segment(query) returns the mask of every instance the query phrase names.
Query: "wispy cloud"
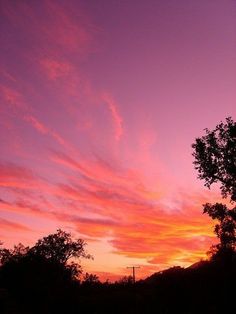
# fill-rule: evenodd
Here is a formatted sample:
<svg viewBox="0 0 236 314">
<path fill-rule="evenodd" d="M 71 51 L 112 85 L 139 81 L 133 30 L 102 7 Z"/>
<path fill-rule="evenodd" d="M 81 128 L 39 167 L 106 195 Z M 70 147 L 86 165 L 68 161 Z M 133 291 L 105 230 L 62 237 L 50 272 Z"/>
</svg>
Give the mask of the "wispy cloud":
<svg viewBox="0 0 236 314">
<path fill-rule="evenodd" d="M 73 11 L 67 10 L 65 11 L 59 4 L 53 1 L 47 0 L 45 2 L 45 8 L 47 11 L 48 18 L 46 24 L 41 24 L 44 34 L 50 38 L 52 43 L 57 44 L 64 48 L 71 50 L 79 51 L 83 50 L 88 47 L 91 40 L 91 31 L 93 28 L 88 31 L 88 29 L 91 25 L 87 23 L 87 27 L 83 25 L 86 21 L 85 15 L 80 14 L 80 19 L 76 18 L 76 16 Z M 82 18 L 83 22 L 81 24 L 80 22 Z M 82 7 L 81 10 L 82 13 Z"/>
<path fill-rule="evenodd" d="M 4 163 L 6 164 L 1 163 L 0 166 L 0 177 L 4 180 L 10 178 L 14 178 L 25 179 L 29 180 L 34 178 L 32 171 L 24 167 L 16 165 L 17 164 L 8 163 Z"/>
<path fill-rule="evenodd" d="M 7 214 L 0 221 L 0 226 L 8 232 L 11 242 L 14 237 L 14 230 L 20 230 L 21 226 L 14 225 L 14 217 L 21 215 L 28 225 L 37 220 L 45 222 L 45 226 L 36 223 L 36 233 L 50 224 L 67 228 L 84 237 L 100 242 L 108 238 L 106 245 L 111 247 L 113 262 L 118 256 L 130 261 L 137 260 L 148 270 L 158 269 L 175 264 L 187 265 L 203 257 L 215 238 L 213 232 L 212 223 L 207 216 L 201 213 L 201 205 L 208 200 L 217 200 L 217 194 L 191 192 L 191 185 L 180 188 L 176 181 L 186 177 L 175 177 L 177 172 L 182 173 L 182 169 L 168 160 L 181 157 L 179 142 L 174 143 L 168 140 L 174 133 L 173 118 L 162 132 L 158 133 L 166 122 L 150 117 L 160 115 L 165 120 L 167 116 L 157 110 L 156 104 L 165 99 L 142 99 L 135 108 L 128 100 L 123 103 L 117 99 L 128 99 L 129 88 L 118 84 L 118 88 L 123 91 L 122 97 L 117 97 L 117 87 L 102 78 L 104 65 L 113 61 L 108 59 L 111 52 L 100 49 L 98 55 L 94 56 L 100 38 L 106 39 L 104 31 L 95 25 L 78 1 L 72 1 L 77 6 L 75 11 L 70 2 L 43 0 L 38 2 L 16 1 L 5 1 L 3 8 L 3 22 L 7 30 L 3 38 L 4 60 L 1 72 L 3 76 L 0 87 L 0 138 L 2 143 L 0 161 L 0 209 Z M 14 138 L 21 149 L 21 155 L 13 144 Z M 98 61 L 105 56 L 107 58 L 101 67 Z M 12 50 L 17 56 L 17 60 L 12 57 Z M 148 102 L 154 102 L 153 107 L 149 107 Z M 108 67 L 104 73 L 110 73 Z M 122 75 L 117 82 L 122 82 Z"/>
<path fill-rule="evenodd" d="M 28 122 L 40 133 L 44 135 L 49 135 L 54 139 L 61 145 L 67 147 L 68 147 L 68 145 L 64 139 L 56 132 L 47 127 L 41 122 L 38 119 L 31 115 L 26 115 L 24 119 Z"/>
<path fill-rule="evenodd" d="M 46 74 L 50 80 L 55 80 L 62 77 L 66 77 L 71 73 L 72 67 L 69 63 L 52 59 L 45 58 L 47 59 L 41 59 L 41 64 L 45 70 Z"/>
<path fill-rule="evenodd" d="M 177 203 L 174 209 L 161 205 L 161 199 L 152 199 L 137 186 L 137 179 L 132 172 L 129 177 L 129 171 L 118 173 L 110 168 L 108 177 L 106 164 L 102 161 L 99 168 L 95 163 L 93 168 L 91 163 L 87 165 L 63 155 L 58 155 L 65 163 L 60 166 L 69 167 L 72 172 L 63 179 L 69 183 L 46 184 L 45 188 L 42 183 L 38 183 L 31 171 L 15 165 L 2 166 L 2 182 L 14 195 L 16 187 L 21 190 L 25 189 L 29 183 L 31 186 L 27 188 L 36 192 L 39 185 L 45 193 L 44 199 L 54 198 L 53 205 L 40 199 L 40 194 L 32 192 L 19 199 L 19 194 L 15 194 L 16 198 L 15 203 L 4 204 L 5 210 L 19 212 L 44 217 L 50 220 L 56 220 L 62 224 L 68 224 L 81 234 L 94 238 L 111 237 L 109 241 L 114 248 L 116 254 L 122 255 L 133 258 L 140 258 L 152 264 L 158 263 L 159 267 L 166 267 L 175 263 L 186 266 L 198 258 L 202 258 L 209 247 L 214 241 L 212 226 L 208 218 L 200 213 L 200 206 L 206 200 L 208 196 L 194 195 L 188 197 L 188 201 Z M 46 193 L 50 189 L 50 195 Z M 183 193 L 183 200 L 186 195 Z M 96 174 L 95 169 L 99 169 Z"/>
<path fill-rule="evenodd" d="M 14 110 L 23 110 L 23 111 L 27 109 L 27 106 L 20 92 L 15 89 L 12 88 L 5 85 L 0 85 L 0 92 L 2 97 L 2 101 L 4 101 L 7 105 L 11 106 L 11 109 Z"/>
<path fill-rule="evenodd" d="M 129 172 L 121 174 L 114 172 L 108 176 L 103 176 L 100 171 L 99 174 L 95 172 L 96 167 L 91 166 L 92 172 L 86 169 L 86 163 L 82 165 L 66 157 L 61 155 L 61 162 L 67 167 L 72 167 L 75 176 L 69 178 L 70 183 L 58 185 L 59 190 L 58 195 L 65 200 L 70 200 L 71 211 L 89 215 L 98 214 L 105 218 L 105 224 L 103 219 L 82 219 L 72 215 L 70 221 L 72 221 L 79 232 L 94 237 L 103 237 L 108 236 L 112 237 L 111 243 L 116 250 L 116 253 L 131 257 L 143 258 L 147 260 L 151 263 L 161 263 L 163 267 L 170 265 L 175 261 L 185 266 L 198 257 L 204 257 L 207 249 L 214 240 L 212 225 L 207 217 L 201 214 L 201 205 L 208 197 L 203 198 L 199 195 L 188 196 L 188 202 L 176 203 L 174 207 L 168 208 L 167 205 L 161 205 L 161 198 L 152 199 L 146 191 L 144 194 L 137 184 L 137 177 L 134 181 L 133 174 L 129 177 Z M 183 192 L 182 198 L 184 201 L 185 195 Z M 77 180 L 75 174 L 78 173 Z M 107 219 L 109 216 L 111 220 Z"/>
<path fill-rule="evenodd" d="M 114 125 L 115 133 L 115 139 L 119 141 L 124 132 L 123 127 L 123 120 L 121 117 L 121 116 L 118 111 L 117 105 L 111 96 L 110 94 L 104 93 L 102 96 L 109 109 L 110 110 Z"/>
<path fill-rule="evenodd" d="M 5 230 L 9 230 L 14 232 L 25 231 L 31 231 L 31 229 L 24 225 L 14 222 L 1 218 L 0 219 L 0 228 Z"/>
<path fill-rule="evenodd" d="M 48 132 L 48 130 L 45 125 L 44 125 L 35 118 L 35 117 L 29 115 L 25 117 L 25 120 L 31 123 L 34 128 L 42 134 L 47 134 Z"/>
</svg>

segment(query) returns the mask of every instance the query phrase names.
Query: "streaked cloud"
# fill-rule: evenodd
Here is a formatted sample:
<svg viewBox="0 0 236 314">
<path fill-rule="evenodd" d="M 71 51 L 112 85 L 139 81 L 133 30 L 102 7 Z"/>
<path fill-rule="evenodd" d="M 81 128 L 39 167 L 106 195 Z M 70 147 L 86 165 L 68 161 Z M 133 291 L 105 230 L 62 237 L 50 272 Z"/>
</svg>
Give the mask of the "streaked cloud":
<svg viewBox="0 0 236 314">
<path fill-rule="evenodd" d="M 13 108 L 10 109 L 15 110 L 13 109 L 22 110 L 26 110 L 27 108 L 27 107 L 21 94 L 21 93 L 14 89 L 5 85 L 0 85 L 0 90 L 2 98 L 3 99 L 1 100 Z"/>
<path fill-rule="evenodd" d="M 2 230 L 3 230 L 3 229 L 8 231 L 10 230 L 14 232 L 19 231 L 17 232 L 24 231 L 29 231 L 31 230 L 27 227 L 21 224 L 17 223 L 15 223 L 11 221 L 1 218 L 0 219 L 0 226 Z"/>
<path fill-rule="evenodd" d="M 50 80 L 55 80 L 61 77 L 65 77 L 69 75 L 71 71 L 71 65 L 68 63 L 51 59 L 43 59 L 42 58 L 41 63 L 47 75 Z"/>
<path fill-rule="evenodd" d="M 117 106 L 111 96 L 105 93 L 102 96 L 102 97 L 108 106 L 109 110 L 110 110 L 114 125 L 115 133 L 115 139 L 119 141 L 124 132 L 123 127 L 123 120 L 118 112 Z"/>
<path fill-rule="evenodd" d="M 43 0 L 38 2 L 6 1 L 2 7 L 2 22 L 5 30 L 1 40 L 2 60 L 0 64 L 0 138 L 1 142 L 0 171 L 0 218 L 1 234 L 10 245 L 21 239 L 29 242 L 47 232 L 54 232 L 58 226 L 88 240 L 100 263 L 89 266 L 91 272 L 98 271 L 101 276 L 115 278 L 112 273 L 117 272 L 121 275 L 130 274 L 124 269 L 126 264 L 140 264 L 142 276 L 151 272 L 175 265 L 185 266 L 205 257 L 205 253 L 215 240 L 212 222 L 207 215 L 202 215 L 202 203 L 220 200 L 217 190 L 207 191 L 196 183 L 191 156 L 191 143 L 204 127 L 209 127 L 226 115 L 235 115 L 235 79 L 234 60 L 226 51 L 233 51 L 233 39 L 228 32 L 234 20 L 215 23 L 215 16 L 210 13 L 199 27 L 199 17 L 188 7 L 193 28 L 182 27 L 184 19 L 177 16 L 162 3 L 156 2 L 149 18 L 145 19 L 142 11 L 134 13 L 132 4 L 125 6 L 130 19 L 124 20 L 124 9 L 121 5 L 118 11 L 108 0 L 102 11 L 96 9 L 97 4 L 84 1 L 63 1 Z M 201 29 L 210 29 L 216 24 L 218 30 L 216 38 Z M 199 51 L 198 38 L 202 38 L 203 33 L 204 49 Z M 143 20 L 147 24 L 152 21 L 148 38 Z M 223 48 L 227 57 L 222 61 Z M 216 44 L 220 37 L 223 44 Z M 196 31 L 200 36 L 191 36 Z"/>
</svg>

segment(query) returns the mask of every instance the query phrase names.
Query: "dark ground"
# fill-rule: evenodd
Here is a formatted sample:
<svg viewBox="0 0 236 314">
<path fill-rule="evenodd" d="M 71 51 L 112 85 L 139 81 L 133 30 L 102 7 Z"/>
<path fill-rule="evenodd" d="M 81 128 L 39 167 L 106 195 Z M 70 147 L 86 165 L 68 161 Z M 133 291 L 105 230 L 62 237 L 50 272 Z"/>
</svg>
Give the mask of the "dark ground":
<svg viewBox="0 0 236 314">
<path fill-rule="evenodd" d="M 155 313 L 165 314 L 169 313 L 194 314 L 205 313 L 209 314 L 214 313 L 225 313 L 230 314 L 236 313 L 236 304 L 235 300 L 236 284 L 236 263 L 210 262 L 202 262 L 194 266 L 186 269 L 178 267 L 174 267 L 160 273 L 154 274 L 148 278 L 133 284 L 129 282 L 112 283 L 86 282 L 82 283 L 74 281 L 69 281 L 65 278 L 58 279 L 58 273 L 53 274 L 52 269 L 50 275 L 44 276 L 39 269 L 33 269 L 34 273 L 28 273 L 33 270 L 25 268 L 16 270 L 14 274 L 11 268 L 11 273 L 5 270 L 1 269 L 0 274 L 0 313 L 5 314 L 28 314 L 39 313 L 50 314 L 58 313 L 105 314 L 147 314 Z"/>
</svg>

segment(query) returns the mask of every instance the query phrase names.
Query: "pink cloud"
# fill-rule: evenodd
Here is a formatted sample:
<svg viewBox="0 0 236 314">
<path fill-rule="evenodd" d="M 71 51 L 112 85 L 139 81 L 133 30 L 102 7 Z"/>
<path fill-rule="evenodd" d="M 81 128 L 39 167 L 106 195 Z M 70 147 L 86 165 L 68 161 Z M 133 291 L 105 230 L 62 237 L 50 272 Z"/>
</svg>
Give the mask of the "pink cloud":
<svg viewBox="0 0 236 314">
<path fill-rule="evenodd" d="M 37 131 L 43 135 L 49 135 L 54 139 L 61 145 L 67 147 L 69 146 L 63 138 L 56 132 L 47 127 L 35 117 L 31 115 L 26 115 L 24 119 L 32 125 Z"/>
<path fill-rule="evenodd" d="M 31 123 L 32 126 L 38 131 L 42 134 L 46 135 L 49 131 L 45 126 L 34 117 L 30 115 L 29 115 L 27 116 L 26 116 L 25 120 Z"/>
<path fill-rule="evenodd" d="M 216 194 L 201 195 L 197 193 L 188 194 L 178 190 L 178 180 L 185 180 L 184 167 L 179 167 L 178 158 L 185 160 L 186 150 L 182 149 L 187 142 L 183 132 L 183 146 L 173 135 L 186 124 L 192 124 L 191 120 L 185 119 L 183 113 L 189 110 L 191 106 L 179 108 L 177 104 L 184 100 L 186 104 L 190 104 L 188 97 L 177 101 L 173 107 L 168 107 L 169 98 L 181 92 L 178 87 L 170 92 L 167 84 L 162 95 L 161 89 L 163 83 L 158 79 L 145 82 L 141 78 L 149 93 L 151 86 L 159 86 L 156 99 L 144 92 L 134 95 L 140 87 L 135 86 L 133 97 L 138 104 L 134 109 L 129 101 L 130 86 L 109 83 L 98 76 L 104 71 L 108 74 L 114 58 L 109 59 L 110 50 L 101 52 L 97 58 L 90 54 L 96 44 L 96 35 L 106 41 L 104 30 L 95 27 L 80 6 L 76 3 L 77 10 L 73 11 L 69 2 L 43 1 L 39 5 L 19 1 L 15 3 L 6 2 L 3 12 L 9 34 L 13 30 L 18 39 L 15 44 L 9 39 L 8 44 L 14 46 L 20 61 L 8 60 L 8 64 L 14 64 L 11 69 L 2 73 L 6 82 L 0 86 L 3 116 L 1 125 L 4 153 L 1 157 L 16 161 L 22 165 L 28 163 L 37 175 L 21 166 L 4 163 L 0 165 L 0 185 L 3 192 L 5 202 L 0 200 L 1 209 L 16 215 L 22 214 L 30 224 L 32 218 L 53 222 L 57 225 L 67 227 L 89 238 L 96 239 L 108 238 L 113 248 L 114 260 L 118 254 L 123 257 L 137 258 L 149 264 L 150 269 L 165 267 L 175 264 L 187 265 L 205 256 L 205 252 L 215 240 L 212 223 L 207 216 L 201 213 L 201 204 L 209 200 L 217 200 Z M 23 151 L 19 159 L 15 149 L 8 149 L 13 141 L 9 134 L 9 126 L 13 127 Z M 118 82 L 123 82 L 124 72 L 119 72 L 117 67 L 114 71 Z M 112 96 L 122 92 L 121 98 L 127 101 L 120 104 Z M 102 61 L 104 55 L 109 57 L 99 66 L 97 60 Z M 182 174 L 174 182 L 175 172 Z M 134 115 L 131 120 L 128 113 L 132 111 Z M 128 60 L 126 67 L 134 60 Z M 149 110 L 153 117 L 145 113 Z M 192 189 L 185 184 L 185 189 Z M 16 74 L 17 79 L 9 73 Z"/>
<path fill-rule="evenodd" d="M 181 265 L 188 265 L 200 258 L 204 258 L 206 252 L 215 239 L 211 222 L 207 216 L 201 214 L 201 205 L 209 198 L 207 194 L 196 194 L 188 195 L 180 192 L 179 197 L 182 201 L 173 203 L 169 208 L 167 204 L 162 204 L 163 194 L 154 193 L 143 181 L 142 175 L 131 169 L 123 169 L 114 163 L 108 162 L 98 157 L 92 160 L 83 159 L 80 155 L 73 153 L 69 156 L 61 152 L 52 152 L 51 159 L 52 169 L 59 171 L 62 175 L 52 184 L 36 177 L 31 171 L 15 165 L 2 165 L 0 179 L 1 185 L 14 195 L 14 200 L 6 204 L 1 203 L 1 207 L 8 211 L 23 213 L 33 217 L 43 217 L 50 221 L 55 221 L 61 225 L 67 225 L 87 237 L 98 238 L 110 237 L 109 241 L 114 249 L 113 253 L 132 258 L 138 258 L 152 264 L 157 263 L 163 267 L 167 267 L 177 263 Z M 35 123 L 34 127 L 43 134 L 49 129 L 40 127 L 33 118 L 30 123 Z M 168 197 L 168 191 L 165 191 L 165 197 Z M 45 195 L 43 200 L 41 194 Z"/>
<path fill-rule="evenodd" d="M 0 85 L 0 88 L 1 94 L 4 100 L 9 105 L 16 108 L 16 109 L 25 110 L 27 109 L 27 106 L 23 99 L 22 95 L 16 90 L 10 87 L 2 85 Z"/>
<path fill-rule="evenodd" d="M 41 60 L 40 63 L 45 71 L 47 75 L 50 80 L 55 80 L 62 77 L 66 77 L 70 74 L 72 70 L 72 66 L 68 62 L 64 62 L 53 59 L 49 59 L 47 58 Z"/>
<path fill-rule="evenodd" d="M 0 68 L 0 71 L 6 78 L 8 80 L 16 83 L 17 81 L 16 80 L 12 75 L 2 68 L 1 70 Z"/>
<path fill-rule="evenodd" d="M 110 95 L 106 93 L 105 92 L 102 96 L 102 98 L 105 102 L 110 110 L 114 125 L 115 133 L 115 137 L 117 141 L 119 141 L 124 132 L 123 125 L 123 120 L 118 111 L 117 105 Z"/>
<path fill-rule="evenodd" d="M 25 231 L 31 231 L 31 229 L 26 226 L 19 223 L 14 222 L 1 218 L 0 219 L 0 228 L 3 230 L 16 232 Z"/>
<path fill-rule="evenodd" d="M 3 182 L 4 181 L 17 178 L 20 180 L 33 180 L 35 177 L 32 171 L 28 169 L 21 166 L 16 165 L 11 163 L 1 163 L 0 166 L 0 178 Z"/>
<path fill-rule="evenodd" d="M 62 198 L 70 200 L 73 205 L 73 214 L 70 219 L 79 232 L 92 237 L 100 237 L 109 236 L 113 238 L 111 242 L 117 253 L 130 257 L 147 259 L 150 255 L 150 262 L 161 262 L 163 267 L 173 264 L 173 261 L 178 262 L 182 265 L 187 265 L 195 259 L 205 257 L 205 253 L 215 240 L 213 232 L 212 224 L 207 216 L 201 214 L 201 204 L 209 197 L 197 195 L 188 196 L 188 202 L 176 203 L 175 208 L 170 209 L 158 202 L 156 196 L 154 204 L 146 189 L 140 189 L 137 185 L 137 179 L 133 174 L 129 177 L 129 172 L 118 174 L 110 169 L 110 176 L 105 176 L 100 172 L 102 168 L 102 162 L 98 173 L 96 173 L 96 167 L 91 166 L 92 172 L 86 169 L 86 163 L 82 165 L 74 160 L 61 155 L 61 161 L 68 163 L 68 166 L 84 175 L 78 180 L 78 186 L 72 178 L 71 184 L 62 184 L 58 186 L 58 194 Z M 84 219 L 76 216 L 76 209 L 79 213 L 88 214 L 88 208 L 91 214 L 99 214 L 105 219 Z M 181 197 L 185 200 L 186 195 L 183 193 Z M 163 252 L 162 258 L 157 252 Z M 69 219 L 64 216 L 62 219 Z M 177 250 L 172 250 L 174 246 Z M 110 220 L 104 217 L 110 217 Z"/>
<path fill-rule="evenodd" d="M 58 3 L 48 0 L 42 0 L 41 5 L 44 11 L 44 18 L 39 14 L 37 8 L 28 3 L 24 3 L 20 2 L 13 5 L 10 3 L 6 3 L 3 8 L 4 15 L 10 20 L 13 25 L 17 25 L 21 29 L 27 29 L 28 33 L 32 33 L 37 39 L 41 46 L 43 46 L 50 51 L 59 47 L 64 50 L 80 52 L 81 53 L 88 49 L 91 39 L 91 31 L 95 32 L 96 30 L 88 20 L 84 11 L 80 10 L 79 20 L 78 15 L 67 7 L 66 9 Z"/>
<path fill-rule="evenodd" d="M 39 216 L 56 221 L 61 225 L 69 225 L 81 234 L 94 238 L 100 238 L 107 237 L 111 238 L 110 242 L 114 248 L 114 253 L 132 258 L 140 258 L 152 264 L 158 263 L 158 267 L 164 268 L 175 264 L 188 265 L 197 260 L 205 257 L 205 253 L 215 240 L 212 225 L 207 216 L 201 214 L 200 204 L 208 197 L 203 198 L 198 195 L 194 195 L 181 205 L 176 203 L 176 209 L 168 210 L 155 200 L 150 199 L 148 193 L 144 193 L 135 184 L 136 180 L 133 172 L 129 177 L 129 172 L 117 173 L 111 168 L 107 168 L 102 161 L 99 167 L 91 167 L 92 171 L 86 169 L 87 165 L 61 155 L 61 159 L 68 162 L 74 176 L 67 176 L 68 184 L 62 183 L 50 187 L 50 194 L 47 194 L 48 187 L 42 185 L 41 191 L 45 191 L 45 198 L 52 198 L 57 199 L 57 206 L 54 201 L 51 209 L 44 201 L 46 208 L 41 208 L 39 195 L 35 193 L 25 194 L 25 200 L 19 200 L 12 204 L 3 204 L 0 206 L 6 210 L 27 213 L 34 216 Z M 31 172 L 15 166 L 3 169 L 2 176 L 5 182 L 9 182 L 10 178 L 14 178 L 14 183 L 18 177 L 25 176 L 29 182 L 34 182 Z M 37 190 L 38 186 L 30 183 L 30 189 Z M 74 178 L 80 174 L 77 184 Z M 21 191 L 25 187 L 16 185 Z M 110 176 L 104 174 L 109 170 Z M 93 170 L 99 169 L 98 174 Z M 105 171 L 102 176 L 102 169 Z"/>
<path fill-rule="evenodd" d="M 73 12 L 69 10 L 64 11 L 64 8 L 57 3 L 52 1 L 47 0 L 45 3 L 45 7 L 47 11 L 48 16 L 47 23 L 41 26 L 46 36 L 48 36 L 51 40 L 51 41 L 60 45 L 69 50 L 82 51 L 85 49 L 88 49 L 89 44 L 91 40 L 91 30 L 95 29 L 89 24 L 87 22 L 85 13 L 81 10 L 80 18 L 83 22 L 79 24 L 79 21 Z M 83 24 L 83 23 L 87 23 L 87 29 Z M 88 27 L 90 28 L 90 32 L 88 32 Z"/>
</svg>

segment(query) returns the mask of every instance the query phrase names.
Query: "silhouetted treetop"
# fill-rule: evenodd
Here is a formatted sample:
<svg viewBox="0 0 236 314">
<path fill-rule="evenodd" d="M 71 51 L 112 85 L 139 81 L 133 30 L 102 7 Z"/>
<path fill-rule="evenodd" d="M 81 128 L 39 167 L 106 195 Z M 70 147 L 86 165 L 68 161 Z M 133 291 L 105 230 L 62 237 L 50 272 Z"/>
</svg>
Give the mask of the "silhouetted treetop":
<svg viewBox="0 0 236 314">
<path fill-rule="evenodd" d="M 196 141 L 192 146 L 194 150 L 193 155 L 195 158 L 194 164 L 195 168 L 198 172 L 198 178 L 205 180 L 205 185 L 209 188 L 214 183 L 219 183 L 221 191 L 222 197 L 226 197 L 229 196 L 232 203 L 236 201 L 236 124 L 230 117 L 226 119 L 226 123 L 222 122 L 216 126 L 214 130 L 205 129 L 206 135 L 196 139 Z M 206 203 L 203 208 L 203 212 L 208 214 L 213 219 L 217 219 L 219 223 L 216 224 L 214 231 L 219 239 L 220 243 L 212 247 L 210 252 L 212 256 L 231 257 L 235 256 L 236 244 L 236 207 L 229 209 L 226 205 L 219 203 L 214 204 Z"/>
<path fill-rule="evenodd" d="M 92 258 L 92 256 L 85 251 L 85 247 L 86 243 L 81 239 L 73 239 L 70 233 L 58 229 L 56 233 L 47 236 L 37 241 L 37 243 L 31 248 L 19 244 L 12 249 L 0 248 L 0 264 L 2 267 L 2 278 L 7 278 L 10 273 L 12 274 L 17 271 L 16 276 L 20 277 L 21 275 L 26 274 L 29 278 L 41 273 L 40 282 L 46 281 L 53 276 L 59 278 L 63 278 L 70 281 L 78 278 L 82 271 L 80 264 L 75 262 L 72 258 Z"/>
<path fill-rule="evenodd" d="M 18 245 L 15 245 L 13 249 L 9 249 L 3 248 L 0 249 L 0 264 L 2 264 L 6 263 L 10 261 L 17 261 L 24 256 L 29 253 L 29 246 L 25 247 L 23 244 L 19 243 Z M 3 243 L 0 244 L 1 246 Z"/>
<path fill-rule="evenodd" d="M 196 139 L 196 142 L 192 146 L 194 150 L 193 155 L 195 159 L 194 164 L 195 168 L 198 172 L 198 178 L 205 180 L 205 185 L 209 188 L 214 183 L 219 182 L 221 191 L 223 197 L 229 196 L 232 201 L 236 201 L 236 122 L 233 121 L 231 117 L 228 117 L 225 123 L 221 122 L 211 132 L 209 129 L 205 129 L 206 135 Z"/>
<path fill-rule="evenodd" d="M 83 239 L 79 239 L 73 240 L 70 233 L 58 229 L 55 234 L 51 234 L 37 241 L 34 247 L 30 248 L 32 253 L 40 256 L 40 255 L 47 259 L 49 259 L 62 264 L 66 264 L 70 258 L 81 258 L 79 257 L 88 258 L 92 258 L 91 254 L 87 254 L 84 248 L 86 244 Z"/>
<path fill-rule="evenodd" d="M 92 286 L 99 284 L 101 284 L 99 280 L 99 277 L 95 274 L 91 274 L 86 272 L 84 276 L 83 277 L 83 285 Z"/>
</svg>

